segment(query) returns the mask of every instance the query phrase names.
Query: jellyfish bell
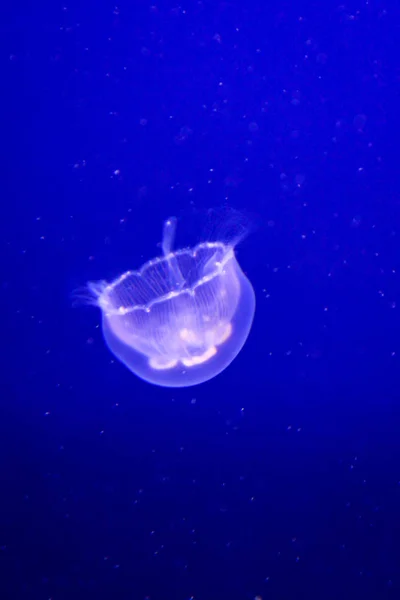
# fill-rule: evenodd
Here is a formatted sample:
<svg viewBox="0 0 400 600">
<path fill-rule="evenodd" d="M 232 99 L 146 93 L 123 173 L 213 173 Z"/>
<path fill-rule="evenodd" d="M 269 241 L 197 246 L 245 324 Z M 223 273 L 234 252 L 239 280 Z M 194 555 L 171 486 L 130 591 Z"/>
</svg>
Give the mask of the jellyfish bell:
<svg viewBox="0 0 400 600">
<path fill-rule="evenodd" d="M 177 219 L 172 217 L 165 221 L 163 228 L 162 255 L 147 262 L 137 271 L 127 271 L 111 282 L 90 282 L 87 287 L 89 297 L 88 302 L 99 307 L 102 313 L 102 327 L 105 340 L 112 353 L 135 374 L 149 383 L 167 387 L 181 387 L 197 385 L 211 379 L 223 371 L 233 360 L 241 350 L 251 329 L 255 308 L 255 296 L 252 286 L 240 267 L 235 255 L 235 245 L 244 235 L 225 235 L 219 240 L 202 242 L 193 247 L 173 250 Z"/>
</svg>

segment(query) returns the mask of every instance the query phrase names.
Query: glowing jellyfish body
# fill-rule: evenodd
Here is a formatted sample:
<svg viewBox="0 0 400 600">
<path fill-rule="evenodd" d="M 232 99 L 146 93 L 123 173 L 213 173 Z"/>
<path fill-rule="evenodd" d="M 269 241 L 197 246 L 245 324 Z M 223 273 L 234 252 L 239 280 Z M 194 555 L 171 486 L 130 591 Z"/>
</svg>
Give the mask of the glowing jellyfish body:
<svg viewBox="0 0 400 600">
<path fill-rule="evenodd" d="M 102 324 L 104 337 L 111 352 L 134 373 L 147 382 L 166 387 L 184 387 L 202 383 L 221 373 L 235 358 L 245 343 L 252 324 L 255 307 L 255 298 L 253 288 L 235 258 L 234 245 L 220 242 L 204 242 L 194 247 L 172 251 L 176 225 L 176 220 L 172 218 L 164 223 L 162 247 L 163 255 L 144 264 L 139 271 L 127 271 L 111 283 L 101 282 L 89 283 L 89 290 L 95 303 L 102 310 Z"/>
</svg>

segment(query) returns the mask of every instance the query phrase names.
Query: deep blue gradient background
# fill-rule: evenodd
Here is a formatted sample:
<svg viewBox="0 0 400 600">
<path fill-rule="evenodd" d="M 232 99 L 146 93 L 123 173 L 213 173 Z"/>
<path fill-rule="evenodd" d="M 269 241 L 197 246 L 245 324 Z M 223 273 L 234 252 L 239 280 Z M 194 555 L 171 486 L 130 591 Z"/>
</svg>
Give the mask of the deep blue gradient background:
<svg viewBox="0 0 400 600">
<path fill-rule="evenodd" d="M 2 599 L 227 600 L 262 598 L 271 600 L 312 599 L 397 598 L 400 591 L 399 296 L 399 193 L 398 176 L 399 92 L 398 7 L 393 3 L 190 2 L 186 3 L 103 2 L 13 6 L 3 19 L 1 45 L 3 91 L 2 214 L 0 228 L 2 256 L 2 367 L 0 407 L 0 595 Z M 90 279 L 110 279 L 158 254 L 163 219 L 178 216 L 178 244 L 194 243 L 206 210 L 224 205 L 247 211 L 258 227 L 238 249 L 239 262 L 254 285 L 258 305 L 253 329 L 241 354 L 222 375 L 199 387 L 176 390 L 148 386 L 113 359 L 102 340 L 98 310 L 72 307 L 71 293 Z"/>
</svg>

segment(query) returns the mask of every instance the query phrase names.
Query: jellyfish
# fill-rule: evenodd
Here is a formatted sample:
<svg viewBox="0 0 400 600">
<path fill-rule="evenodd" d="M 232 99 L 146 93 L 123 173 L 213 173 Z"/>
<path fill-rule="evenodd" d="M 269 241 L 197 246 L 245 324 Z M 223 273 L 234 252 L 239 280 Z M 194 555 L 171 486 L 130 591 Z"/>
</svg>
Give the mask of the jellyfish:
<svg viewBox="0 0 400 600">
<path fill-rule="evenodd" d="M 255 310 L 255 296 L 251 283 L 243 272 L 235 256 L 235 247 L 239 239 L 206 241 L 192 247 L 173 250 L 177 220 L 174 216 L 164 222 L 161 248 L 162 255 L 146 262 L 138 271 L 127 271 L 111 282 L 90 282 L 87 287 L 91 303 L 99 307 L 102 313 L 102 329 L 105 342 L 112 353 L 129 369 L 141 379 L 156 385 L 175 388 L 193 386 L 208 381 L 226 369 L 242 349 L 250 332 Z"/>
</svg>

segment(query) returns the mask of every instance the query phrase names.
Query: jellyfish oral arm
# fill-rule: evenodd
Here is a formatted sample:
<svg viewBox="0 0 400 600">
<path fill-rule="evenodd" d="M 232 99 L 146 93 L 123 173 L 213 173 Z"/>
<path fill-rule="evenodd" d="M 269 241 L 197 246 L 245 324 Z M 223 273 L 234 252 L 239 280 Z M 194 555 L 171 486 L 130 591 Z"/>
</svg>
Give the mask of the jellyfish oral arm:
<svg viewBox="0 0 400 600">
<path fill-rule="evenodd" d="M 175 236 L 177 220 L 175 217 L 171 217 L 165 221 L 163 229 L 162 246 L 162 250 L 165 257 L 167 257 L 172 251 Z"/>
<path fill-rule="evenodd" d="M 175 236 L 177 220 L 175 217 L 171 217 L 165 221 L 163 229 L 162 250 L 165 257 L 168 263 L 170 280 L 173 287 L 179 290 L 184 287 L 185 281 L 180 270 L 177 260 L 172 251 Z"/>
</svg>

